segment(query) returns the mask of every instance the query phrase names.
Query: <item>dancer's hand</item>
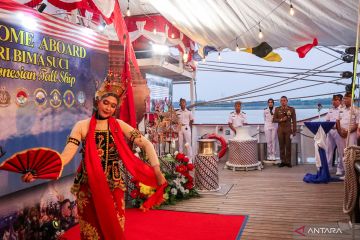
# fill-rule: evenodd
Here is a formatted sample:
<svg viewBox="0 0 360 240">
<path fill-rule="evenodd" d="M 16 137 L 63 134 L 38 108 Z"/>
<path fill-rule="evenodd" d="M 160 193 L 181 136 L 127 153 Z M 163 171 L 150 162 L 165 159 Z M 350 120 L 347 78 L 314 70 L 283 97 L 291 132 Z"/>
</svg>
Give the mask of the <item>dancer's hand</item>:
<svg viewBox="0 0 360 240">
<path fill-rule="evenodd" d="M 166 180 L 160 169 L 160 166 L 155 166 L 154 169 L 157 181 L 157 182 L 159 186 L 165 183 L 166 181 Z"/>
<path fill-rule="evenodd" d="M 28 183 L 34 181 L 35 179 L 31 172 L 27 172 L 29 173 L 24 174 L 21 178 L 23 182 L 27 182 Z"/>
</svg>

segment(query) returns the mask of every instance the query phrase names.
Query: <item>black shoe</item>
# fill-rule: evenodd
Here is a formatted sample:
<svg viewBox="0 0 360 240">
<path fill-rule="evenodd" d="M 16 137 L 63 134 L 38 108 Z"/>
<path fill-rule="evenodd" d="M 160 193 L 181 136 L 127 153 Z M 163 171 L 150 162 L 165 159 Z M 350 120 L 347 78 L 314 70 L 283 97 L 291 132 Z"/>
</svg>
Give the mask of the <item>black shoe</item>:
<svg viewBox="0 0 360 240">
<path fill-rule="evenodd" d="M 292 165 L 290 164 L 286 164 L 287 167 L 292 168 Z"/>
<path fill-rule="evenodd" d="M 284 167 L 285 166 L 287 165 L 283 163 L 281 163 L 277 166 L 280 168 Z"/>
</svg>

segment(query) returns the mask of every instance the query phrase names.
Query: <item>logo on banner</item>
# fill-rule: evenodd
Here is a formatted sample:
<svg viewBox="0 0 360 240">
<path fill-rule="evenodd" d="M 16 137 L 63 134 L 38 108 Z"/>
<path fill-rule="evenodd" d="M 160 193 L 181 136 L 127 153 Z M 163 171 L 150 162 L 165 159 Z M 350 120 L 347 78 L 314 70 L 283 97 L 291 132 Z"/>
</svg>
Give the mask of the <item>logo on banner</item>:
<svg viewBox="0 0 360 240">
<path fill-rule="evenodd" d="M 69 109 L 75 102 L 75 97 L 72 91 L 70 90 L 66 90 L 63 96 L 64 103 Z"/>
<path fill-rule="evenodd" d="M 10 104 L 11 96 L 9 92 L 7 91 L 6 91 L 5 87 L 0 87 L 0 107 L 6 107 Z"/>
<path fill-rule="evenodd" d="M 83 106 L 84 105 L 86 100 L 86 96 L 84 92 L 83 91 L 79 91 L 77 95 L 77 100 L 79 104 Z"/>
<path fill-rule="evenodd" d="M 39 88 L 34 91 L 35 101 L 35 103 L 39 106 L 44 106 L 46 104 L 47 100 L 47 94 L 45 90 L 41 88 Z"/>
<path fill-rule="evenodd" d="M 29 93 L 27 89 L 23 88 L 18 88 L 20 89 L 17 89 L 15 96 L 15 101 L 18 106 L 23 107 L 27 104 L 29 96 Z"/>
<path fill-rule="evenodd" d="M 60 94 L 59 90 L 55 89 L 50 93 L 51 100 L 50 98 L 50 104 L 53 108 L 57 108 L 61 106 L 61 102 L 62 102 L 61 98 L 61 94 Z"/>
</svg>

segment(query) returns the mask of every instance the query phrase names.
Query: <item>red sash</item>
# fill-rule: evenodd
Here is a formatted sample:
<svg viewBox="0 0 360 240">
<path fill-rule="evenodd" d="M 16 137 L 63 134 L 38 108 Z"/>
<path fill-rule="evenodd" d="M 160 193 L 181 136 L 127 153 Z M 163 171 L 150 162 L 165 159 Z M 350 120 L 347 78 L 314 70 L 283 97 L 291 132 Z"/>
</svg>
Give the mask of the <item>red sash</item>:
<svg viewBox="0 0 360 240">
<path fill-rule="evenodd" d="M 114 201 L 104 173 L 102 167 L 100 159 L 98 155 L 95 139 L 95 132 L 96 120 L 94 116 L 90 120 L 89 130 L 86 138 L 85 155 L 85 164 L 88 175 L 88 182 L 91 191 L 96 213 L 101 230 L 102 233 L 105 239 L 120 240 L 125 239 L 123 231 L 120 226 L 117 216 L 117 212 L 114 205 Z M 155 205 L 159 205 L 164 201 L 163 196 L 167 183 L 157 187 L 157 182 L 153 168 L 136 157 L 130 149 L 127 144 L 119 124 L 114 117 L 108 119 L 110 131 L 114 139 L 120 158 L 123 162 L 126 168 L 135 179 L 146 185 L 157 188 L 156 192 L 143 204 L 143 208 L 148 209 Z"/>
</svg>

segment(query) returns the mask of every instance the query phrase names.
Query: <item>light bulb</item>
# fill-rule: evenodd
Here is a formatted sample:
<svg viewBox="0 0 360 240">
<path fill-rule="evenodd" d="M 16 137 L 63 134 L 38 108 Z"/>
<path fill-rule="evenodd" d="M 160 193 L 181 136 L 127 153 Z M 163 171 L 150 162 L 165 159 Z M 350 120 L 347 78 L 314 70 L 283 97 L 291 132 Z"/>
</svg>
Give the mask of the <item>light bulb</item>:
<svg viewBox="0 0 360 240">
<path fill-rule="evenodd" d="M 128 6 L 126 13 L 126 14 L 129 18 L 131 15 L 130 8 Z"/>
<path fill-rule="evenodd" d="M 290 4 L 290 12 L 289 12 L 292 17 L 295 13 L 294 9 L 292 4 Z"/>
<path fill-rule="evenodd" d="M 202 64 L 203 62 L 205 65 L 206 61 L 206 58 L 203 58 L 202 60 Z"/>
<path fill-rule="evenodd" d="M 171 38 L 174 38 L 175 36 L 173 32 L 171 35 Z"/>
<path fill-rule="evenodd" d="M 221 55 L 219 51 L 218 56 L 218 60 L 220 63 L 221 59 Z"/>
<path fill-rule="evenodd" d="M 156 36 L 157 32 L 156 27 L 155 29 L 154 27 L 153 32 Z"/>
<path fill-rule="evenodd" d="M 240 50 L 238 44 L 236 44 L 236 52 L 239 52 Z"/>
<path fill-rule="evenodd" d="M 106 25 L 107 24 L 103 23 L 98 26 L 98 30 L 102 32 L 103 31 L 105 30 Z"/>
<path fill-rule="evenodd" d="M 258 35 L 259 39 L 262 39 L 263 38 L 263 34 L 260 28 L 259 27 L 259 31 Z"/>
<path fill-rule="evenodd" d="M 188 61 L 188 54 L 186 51 L 183 55 L 183 61 L 186 62 Z"/>
</svg>

